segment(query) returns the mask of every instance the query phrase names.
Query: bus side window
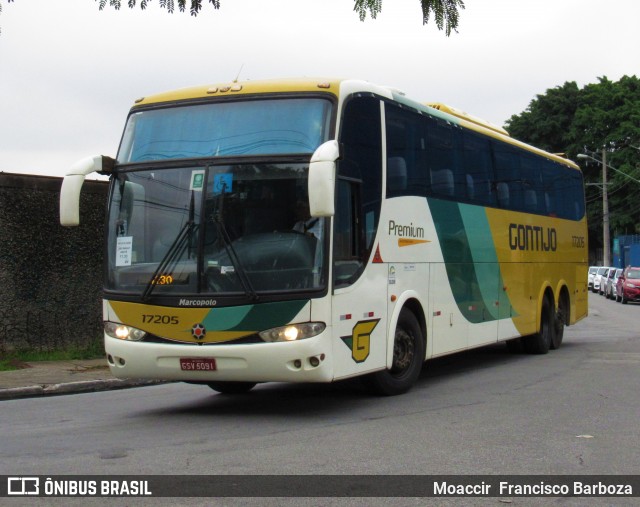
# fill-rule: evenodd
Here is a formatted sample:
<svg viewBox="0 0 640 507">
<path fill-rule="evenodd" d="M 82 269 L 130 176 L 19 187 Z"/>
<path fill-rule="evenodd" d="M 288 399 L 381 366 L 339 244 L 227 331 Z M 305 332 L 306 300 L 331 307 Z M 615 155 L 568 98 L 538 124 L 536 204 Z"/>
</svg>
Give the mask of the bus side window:
<svg viewBox="0 0 640 507">
<path fill-rule="evenodd" d="M 451 168 L 455 166 L 454 160 L 453 139 L 453 128 L 448 124 L 440 120 L 432 118 L 427 121 L 427 164 L 430 175 L 430 190 L 433 195 L 452 197 L 455 193 L 454 175 Z"/>
<path fill-rule="evenodd" d="M 520 158 L 517 152 L 509 147 L 494 142 L 492 146 L 495 160 L 496 188 L 497 197 L 499 208 L 524 211 L 524 188 L 520 165 Z"/>
<path fill-rule="evenodd" d="M 439 170 L 432 170 L 431 175 L 431 186 L 433 194 L 452 197 L 455 192 L 454 179 L 452 170 L 448 169 L 441 169 Z"/>
<path fill-rule="evenodd" d="M 368 96 L 350 98 L 345 106 L 339 139 L 343 149 L 342 157 L 337 166 L 337 181 L 336 212 L 334 218 L 334 282 L 336 286 L 343 286 L 355 282 L 363 270 L 373 246 L 374 232 L 377 228 L 380 215 L 382 184 L 382 157 L 381 100 Z"/>
<path fill-rule="evenodd" d="M 389 157 L 387 164 L 387 192 L 388 196 L 401 195 L 405 193 L 407 186 L 407 168 L 405 159 L 402 157 L 396 156 L 394 157 Z"/>
<path fill-rule="evenodd" d="M 462 146 L 463 150 L 460 171 L 465 174 L 466 196 L 469 201 L 483 205 L 496 206 L 496 198 L 495 194 L 492 190 L 493 172 L 493 166 L 489 141 L 482 138 L 478 135 L 468 131 L 463 131 L 461 135 L 462 139 Z"/>
<path fill-rule="evenodd" d="M 570 168 L 558 165 L 554 167 L 550 164 L 545 174 L 545 186 L 551 189 L 552 200 L 556 203 L 558 217 L 573 220 L 580 220 L 584 215 L 585 208 L 582 177 L 581 173 Z"/>
<path fill-rule="evenodd" d="M 508 209 L 510 205 L 510 201 L 509 188 L 508 184 L 504 182 L 498 182 L 496 186 L 496 191 L 497 195 L 498 205 L 502 208 Z"/>
<path fill-rule="evenodd" d="M 544 191 L 543 174 L 541 169 L 546 160 L 539 156 L 531 154 L 521 154 L 521 174 L 523 189 L 523 208 L 525 212 L 547 214 L 546 204 L 544 197 Z"/>
<path fill-rule="evenodd" d="M 465 174 L 466 188 L 466 196 L 469 200 L 473 201 L 475 197 L 475 188 L 473 176 L 470 174 Z"/>
<path fill-rule="evenodd" d="M 402 109 L 394 105 L 385 102 L 387 161 L 387 198 L 410 195 L 419 196 L 425 196 L 428 186 L 425 159 L 427 155 L 425 139 L 426 135 L 423 123 L 423 117 L 415 112 Z"/>
<path fill-rule="evenodd" d="M 360 270 L 362 263 L 358 255 L 359 249 L 359 237 L 358 232 L 354 225 L 356 221 L 355 217 L 358 209 L 356 183 L 342 179 L 337 181 L 337 208 L 341 211 L 334 216 L 334 279 L 337 285 L 348 284 L 353 276 Z"/>
</svg>

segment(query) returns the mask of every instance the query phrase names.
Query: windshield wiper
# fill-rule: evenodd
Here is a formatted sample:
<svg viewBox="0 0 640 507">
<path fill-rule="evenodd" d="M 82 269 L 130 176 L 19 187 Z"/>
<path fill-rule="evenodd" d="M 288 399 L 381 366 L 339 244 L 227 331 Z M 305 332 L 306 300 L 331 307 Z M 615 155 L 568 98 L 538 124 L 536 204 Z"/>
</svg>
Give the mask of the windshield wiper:
<svg viewBox="0 0 640 507">
<path fill-rule="evenodd" d="M 156 282 L 161 274 L 172 274 L 173 269 L 169 270 L 169 266 L 176 263 L 180 259 L 191 242 L 191 236 L 196 226 L 194 216 L 194 192 L 192 191 L 191 196 L 188 219 L 182 227 L 171 245 L 161 260 L 146 286 L 142 294 L 142 301 L 147 301 L 157 284 Z"/>
<path fill-rule="evenodd" d="M 234 267 L 235 272 L 238 276 L 246 295 L 254 302 L 260 299 L 252 284 L 233 245 L 232 241 L 224 224 L 223 215 L 223 201 L 226 188 L 223 182 L 222 192 L 219 195 L 216 204 L 216 208 L 213 212 L 211 218 L 216 227 L 217 234 L 221 241 Z"/>
<path fill-rule="evenodd" d="M 221 218 L 219 213 L 214 213 L 212 218 L 218 234 L 233 265 L 247 296 L 249 296 L 252 301 L 257 301 L 259 297 L 251 283 L 242 264 L 222 219 Z"/>
</svg>

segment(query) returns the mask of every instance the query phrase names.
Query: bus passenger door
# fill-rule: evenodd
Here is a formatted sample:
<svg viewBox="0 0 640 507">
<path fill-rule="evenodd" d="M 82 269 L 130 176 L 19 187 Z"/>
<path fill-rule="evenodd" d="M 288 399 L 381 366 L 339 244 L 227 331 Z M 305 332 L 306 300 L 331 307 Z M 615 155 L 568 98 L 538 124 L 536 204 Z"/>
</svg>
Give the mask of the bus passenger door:
<svg viewBox="0 0 640 507">
<path fill-rule="evenodd" d="M 379 287 L 386 282 L 386 264 L 376 264 L 369 266 L 358 283 L 350 287 L 335 291 L 332 306 L 334 374 L 336 379 L 345 378 L 363 373 L 382 369 L 386 367 L 387 336 L 387 317 L 385 291 Z"/>
<path fill-rule="evenodd" d="M 386 366 L 387 332 L 387 311 L 386 298 L 387 268 L 385 264 L 364 261 L 365 256 L 371 257 L 371 247 L 377 223 L 371 214 L 378 213 L 377 209 L 369 210 L 361 205 L 360 185 L 347 180 L 339 180 L 337 184 L 336 213 L 333 219 L 333 280 L 334 294 L 332 302 L 333 349 L 335 379 L 344 378 L 367 372 L 381 369 Z"/>
</svg>

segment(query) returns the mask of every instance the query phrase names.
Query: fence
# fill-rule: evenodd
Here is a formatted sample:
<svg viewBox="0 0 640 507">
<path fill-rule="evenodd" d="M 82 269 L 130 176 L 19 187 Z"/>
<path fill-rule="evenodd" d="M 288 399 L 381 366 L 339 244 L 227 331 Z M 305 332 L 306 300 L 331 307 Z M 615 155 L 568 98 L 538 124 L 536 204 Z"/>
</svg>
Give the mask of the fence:
<svg viewBox="0 0 640 507">
<path fill-rule="evenodd" d="M 64 348 L 88 348 L 102 338 L 101 295 L 103 283 L 103 254 L 105 211 L 107 184 L 102 181 L 85 181 L 81 198 L 81 226 L 74 228 L 60 227 L 58 206 L 61 178 L 0 173 L 0 323 L 0 356 L 11 350 L 22 349 L 50 350 Z"/>
</svg>

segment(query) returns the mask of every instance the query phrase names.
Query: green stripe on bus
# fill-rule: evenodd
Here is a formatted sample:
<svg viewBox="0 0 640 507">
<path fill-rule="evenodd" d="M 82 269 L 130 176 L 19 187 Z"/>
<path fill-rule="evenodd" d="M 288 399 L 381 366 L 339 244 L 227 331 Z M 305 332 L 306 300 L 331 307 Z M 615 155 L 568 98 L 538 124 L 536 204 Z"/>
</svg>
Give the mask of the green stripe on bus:
<svg viewBox="0 0 640 507">
<path fill-rule="evenodd" d="M 487 313 L 491 316 L 490 320 L 499 319 L 500 296 L 503 292 L 501 288 L 503 284 L 493 240 L 487 241 L 492 235 L 484 209 L 469 205 L 460 204 L 459 208 L 467 238 L 470 252 L 473 262 L 477 281 Z"/>
<path fill-rule="evenodd" d="M 203 324 L 208 331 L 259 331 L 289 324 L 305 305 L 308 300 L 262 303 L 235 307 L 213 308 L 205 318 Z"/>
<path fill-rule="evenodd" d="M 491 321 L 509 316 L 510 304 L 508 298 L 502 289 L 503 283 L 488 221 L 484 209 L 480 207 L 430 198 L 428 202 L 432 215 L 443 255 L 448 279 L 455 301 L 460 311 L 469 322 L 476 323 Z"/>
</svg>

